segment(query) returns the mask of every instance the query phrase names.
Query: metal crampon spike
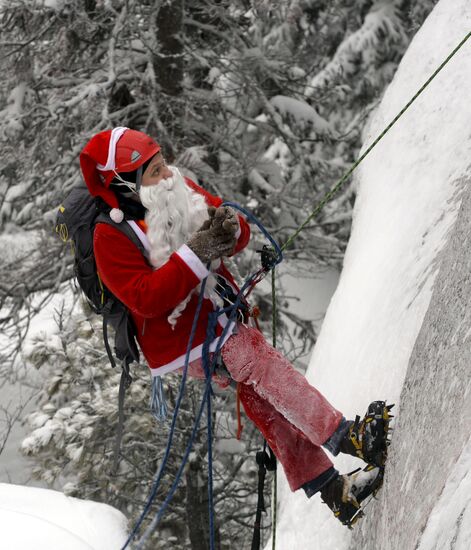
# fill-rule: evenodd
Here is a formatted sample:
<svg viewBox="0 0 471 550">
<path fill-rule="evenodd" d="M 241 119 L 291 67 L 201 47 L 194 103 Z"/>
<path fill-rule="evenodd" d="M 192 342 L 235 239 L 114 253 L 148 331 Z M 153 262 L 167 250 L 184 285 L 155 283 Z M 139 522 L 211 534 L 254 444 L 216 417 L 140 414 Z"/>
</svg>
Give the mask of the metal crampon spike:
<svg viewBox="0 0 471 550">
<path fill-rule="evenodd" d="M 350 520 L 346 524 L 347 526 L 350 530 L 353 529 L 353 525 L 362 517 L 364 516 L 364 513 L 362 509 L 360 507 L 358 510 Z"/>
</svg>

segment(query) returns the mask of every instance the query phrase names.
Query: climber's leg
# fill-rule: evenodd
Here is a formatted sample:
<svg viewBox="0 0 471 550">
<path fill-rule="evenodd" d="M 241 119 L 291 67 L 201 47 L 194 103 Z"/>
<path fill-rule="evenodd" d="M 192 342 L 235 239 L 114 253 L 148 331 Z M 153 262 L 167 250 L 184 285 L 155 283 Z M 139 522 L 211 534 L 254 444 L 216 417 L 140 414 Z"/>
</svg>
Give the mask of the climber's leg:
<svg viewBox="0 0 471 550">
<path fill-rule="evenodd" d="M 300 430 L 315 446 L 319 447 L 330 438 L 341 422 L 343 415 L 330 404 L 322 394 L 309 384 L 305 377 L 295 369 L 288 360 L 269 344 L 258 330 L 240 325 L 237 333 L 230 337 L 221 350 L 224 363 L 234 380 L 248 386 L 252 386 L 254 391 L 263 399 L 267 401 L 292 424 Z"/>
</svg>

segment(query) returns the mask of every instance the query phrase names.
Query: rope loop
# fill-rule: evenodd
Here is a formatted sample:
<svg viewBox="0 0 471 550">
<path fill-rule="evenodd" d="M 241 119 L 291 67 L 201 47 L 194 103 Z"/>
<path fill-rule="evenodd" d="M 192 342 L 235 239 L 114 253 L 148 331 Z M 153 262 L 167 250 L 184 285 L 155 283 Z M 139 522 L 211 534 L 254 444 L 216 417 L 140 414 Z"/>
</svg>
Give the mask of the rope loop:
<svg viewBox="0 0 471 550">
<path fill-rule="evenodd" d="M 274 268 L 277 265 L 283 261 L 283 254 L 282 249 L 268 231 L 253 213 L 236 203 L 229 201 L 224 201 L 221 206 L 229 206 L 241 212 L 253 223 L 257 226 L 272 246 L 271 248 L 265 244 L 261 250 L 256 252 L 262 253 L 261 254 L 262 269 L 267 272 Z"/>
</svg>

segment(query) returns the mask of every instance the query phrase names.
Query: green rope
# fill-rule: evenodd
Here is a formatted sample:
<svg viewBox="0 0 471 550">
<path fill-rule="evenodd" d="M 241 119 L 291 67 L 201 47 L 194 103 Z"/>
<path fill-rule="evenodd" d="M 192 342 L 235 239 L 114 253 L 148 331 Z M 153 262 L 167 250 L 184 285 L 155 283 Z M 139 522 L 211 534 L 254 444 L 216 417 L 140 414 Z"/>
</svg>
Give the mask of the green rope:
<svg viewBox="0 0 471 550">
<path fill-rule="evenodd" d="M 272 550 L 275 550 L 276 544 L 276 536 L 277 514 L 277 471 L 275 468 L 272 489 Z M 277 310 L 276 293 L 275 282 L 276 284 L 275 267 L 272 270 L 272 339 L 273 347 L 276 348 L 277 338 Z"/>
<path fill-rule="evenodd" d="M 295 239 L 308 223 L 320 213 L 326 205 L 341 188 L 355 169 L 364 159 L 392 127 L 426 88 L 451 59 L 459 50 L 471 36 L 471 32 L 469 32 L 458 45 L 441 64 L 429 78 L 412 98 L 367 149 L 350 168 L 324 196 L 317 206 L 307 218 L 299 227 L 291 237 L 280 247 L 283 252 Z"/>
</svg>

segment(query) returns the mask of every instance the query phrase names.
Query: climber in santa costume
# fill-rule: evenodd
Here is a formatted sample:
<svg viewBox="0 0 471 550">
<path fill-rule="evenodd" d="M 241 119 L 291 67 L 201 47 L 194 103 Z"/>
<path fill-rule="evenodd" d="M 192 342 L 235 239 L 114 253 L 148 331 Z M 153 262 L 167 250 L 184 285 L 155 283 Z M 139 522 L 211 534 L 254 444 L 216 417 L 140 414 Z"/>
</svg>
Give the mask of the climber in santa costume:
<svg viewBox="0 0 471 550">
<path fill-rule="evenodd" d="M 108 213 L 115 223 L 127 223 L 131 225 L 147 251 L 146 258 L 125 234 L 109 224 L 97 223 L 94 234 L 94 251 L 99 274 L 106 287 L 129 308 L 136 327 L 138 341 L 153 376 L 170 375 L 184 366 L 187 347 L 203 281 L 205 278 L 204 296 L 190 355 L 189 375 L 204 377 L 201 356 L 207 332 L 208 317 L 229 295 L 236 296 L 238 291 L 234 279 L 224 263 L 224 258 L 238 253 L 249 243 L 250 229 L 244 218 L 186 177 L 175 167 L 167 165 L 158 144 L 144 133 L 121 127 L 98 133 L 87 143 L 79 158 L 85 182 L 100 208 Z M 340 521 L 350 526 L 359 515 L 361 501 L 376 491 L 381 483 L 386 451 L 388 409 L 383 401 L 372 402 L 363 420 L 347 421 L 280 353 L 267 343 L 262 334 L 251 325 L 247 308 L 242 304 L 237 321 L 230 321 L 225 314 L 219 315 L 214 339 L 210 344 L 210 353 L 220 347 L 222 362 L 233 380 L 239 383 L 240 398 L 246 412 L 262 433 L 282 465 L 292 491 L 303 488 L 309 498 L 318 491 Z M 322 447 L 335 455 L 341 452 L 360 457 L 371 466 L 353 475 L 339 475 Z"/>
</svg>

